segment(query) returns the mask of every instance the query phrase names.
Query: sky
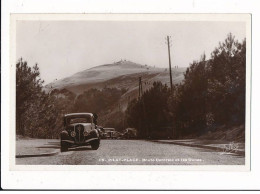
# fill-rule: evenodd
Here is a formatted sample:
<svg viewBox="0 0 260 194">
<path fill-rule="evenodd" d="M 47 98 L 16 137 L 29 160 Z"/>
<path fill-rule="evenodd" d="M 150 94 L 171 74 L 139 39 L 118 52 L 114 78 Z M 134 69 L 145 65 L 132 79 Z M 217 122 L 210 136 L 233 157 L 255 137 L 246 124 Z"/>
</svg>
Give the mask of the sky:
<svg viewBox="0 0 260 194">
<path fill-rule="evenodd" d="M 16 42 L 16 56 L 17 60 L 22 57 L 31 66 L 38 64 L 40 69 L 41 77 L 47 84 L 55 80 L 67 77 L 79 72 L 95 66 L 112 63 L 122 59 L 145 65 L 168 68 L 168 51 L 165 42 L 165 38 L 167 35 L 171 36 L 171 54 L 172 66 L 187 67 L 195 60 L 199 60 L 204 51 L 208 60 L 210 53 L 217 47 L 220 41 L 224 41 L 230 31 L 241 42 L 246 36 L 246 27 L 244 22 L 220 22 L 216 21 L 212 22 L 208 21 L 195 22 L 189 21 L 129 21 L 125 22 L 119 21 L 17 21 Z"/>
</svg>

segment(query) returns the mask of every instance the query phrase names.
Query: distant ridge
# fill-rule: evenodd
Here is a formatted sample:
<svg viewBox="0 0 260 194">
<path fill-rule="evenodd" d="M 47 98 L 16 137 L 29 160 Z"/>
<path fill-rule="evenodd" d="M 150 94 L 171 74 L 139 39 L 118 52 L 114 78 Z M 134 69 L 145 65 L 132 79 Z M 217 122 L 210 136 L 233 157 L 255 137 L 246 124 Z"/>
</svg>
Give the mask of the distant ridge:
<svg viewBox="0 0 260 194">
<path fill-rule="evenodd" d="M 134 97 L 138 89 L 138 80 L 141 75 L 144 85 L 144 89 L 151 87 L 154 81 L 160 81 L 165 84 L 169 84 L 169 71 L 165 68 L 161 68 L 138 64 L 131 61 L 123 60 L 119 61 L 111 64 L 106 64 L 90 68 L 77 73 L 69 77 L 64 78 L 51 83 L 46 85 L 45 88 L 47 90 L 57 89 L 61 89 L 65 88 L 77 94 L 79 94 L 91 88 L 101 89 L 105 87 L 113 87 L 121 89 L 124 88 L 128 91 L 126 95 L 130 94 Z M 180 83 L 184 78 L 183 74 L 186 70 L 186 68 L 172 68 L 173 82 L 176 83 Z"/>
</svg>

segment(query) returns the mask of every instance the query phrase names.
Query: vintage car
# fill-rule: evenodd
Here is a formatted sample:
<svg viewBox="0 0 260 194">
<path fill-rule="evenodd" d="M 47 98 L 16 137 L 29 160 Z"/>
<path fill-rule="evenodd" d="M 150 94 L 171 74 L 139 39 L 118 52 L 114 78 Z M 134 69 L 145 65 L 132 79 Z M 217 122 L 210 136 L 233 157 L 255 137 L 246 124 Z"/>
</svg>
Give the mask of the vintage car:
<svg viewBox="0 0 260 194">
<path fill-rule="evenodd" d="M 89 113 L 73 113 L 69 114 L 64 115 L 64 129 L 61 133 L 60 135 L 61 143 L 61 147 L 60 145 L 61 152 L 68 151 L 68 148 L 73 147 L 90 145 L 93 150 L 97 150 L 99 148 L 100 142 L 100 136 L 96 126 L 97 126 L 97 117 L 95 114 Z"/>
<path fill-rule="evenodd" d="M 125 130 L 120 138 L 123 139 L 133 139 L 137 138 L 137 130 L 134 128 L 129 128 L 125 129 Z"/>
<path fill-rule="evenodd" d="M 102 131 L 103 131 L 103 135 L 102 138 L 105 139 L 112 138 L 113 136 L 114 131 L 115 133 L 115 128 L 103 128 Z"/>
</svg>

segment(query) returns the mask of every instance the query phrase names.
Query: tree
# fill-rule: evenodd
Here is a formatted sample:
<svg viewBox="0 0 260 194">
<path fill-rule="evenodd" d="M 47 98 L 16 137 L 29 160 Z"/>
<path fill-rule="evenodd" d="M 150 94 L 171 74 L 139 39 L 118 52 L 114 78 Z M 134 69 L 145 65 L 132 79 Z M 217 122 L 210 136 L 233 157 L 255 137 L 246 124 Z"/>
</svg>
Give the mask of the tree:
<svg viewBox="0 0 260 194">
<path fill-rule="evenodd" d="M 186 71 L 184 75 L 184 82 L 180 85 L 176 85 L 176 91 L 173 97 L 170 102 L 170 107 L 173 108 L 172 112 L 174 112 L 174 127 L 177 131 L 178 136 L 184 136 L 190 134 L 194 134 L 198 135 L 203 133 L 206 125 L 207 99 L 207 73 L 206 69 L 207 63 L 205 54 L 203 54 L 200 62 L 194 61 Z"/>
<path fill-rule="evenodd" d="M 17 133 L 25 136 L 25 132 L 26 128 L 25 124 L 30 116 L 34 114 L 39 104 L 37 103 L 39 99 L 43 99 L 42 86 L 43 82 L 39 77 L 40 74 L 39 69 L 37 64 L 32 68 L 28 66 L 26 61 L 22 61 L 22 58 L 17 62 L 16 67 L 16 115 Z"/>
<path fill-rule="evenodd" d="M 129 127 L 133 127 L 138 129 L 138 132 L 141 137 L 149 137 L 157 133 L 158 130 L 169 125 L 171 125 L 170 116 L 169 110 L 167 102 L 170 95 L 170 91 L 168 87 L 160 82 L 154 82 L 153 87 L 146 91 L 140 99 L 135 99 L 131 101 L 128 105 L 126 112 L 126 120 Z"/>
<path fill-rule="evenodd" d="M 212 54 L 210 63 L 208 67 L 209 71 L 208 88 L 208 92 L 209 100 L 212 102 L 210 108 L 214 115 L 215 123 L 224 124 L 244 123 L 245 119 L 245 83 L 246 51 L 246 43 L 245 39 L 242 43 L 240 43 L 234 39 L 236 38 L 230 33 L 227 38 L 224 42 L 219 44 L 219 47 L 214 50 Z"/>
<path fill-rule="evenodd" d="M 17 125 L 16 130 L 18 134 L 25 136 L 43 138 L 58 138 L 61 130 L 62 124 L 62 116 L 66 113 L 71 112 L 74 102 L 75 95 L 72 93 L 64 89 L 60 91 L 55 89 L 48 93 L 43 90 L 43 80 L 40 79 L 40 72 L 39 68 L 37 64 L 31 68 L 27 64 L 27 62 L 20 59 L 16 65 L 16 123 Z"/>
</svg>

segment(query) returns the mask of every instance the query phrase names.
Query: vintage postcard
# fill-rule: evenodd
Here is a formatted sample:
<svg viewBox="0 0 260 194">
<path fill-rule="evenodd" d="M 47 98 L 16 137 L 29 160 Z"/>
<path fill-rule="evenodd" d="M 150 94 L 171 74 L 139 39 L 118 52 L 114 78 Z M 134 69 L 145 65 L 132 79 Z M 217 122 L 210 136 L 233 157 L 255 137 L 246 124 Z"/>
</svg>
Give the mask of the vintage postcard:
<svg viewBox="0 0 260 194">
<path fill-rule="evenodd" d="M 251 14 L 11 14 L 11 51 L 12 103 L 10 139 L 10 158 L 11 170 L 152 170 L 219 170 L 246 171 L 250 170 L 250 153 L 251 47 Z"/>
</svg>

